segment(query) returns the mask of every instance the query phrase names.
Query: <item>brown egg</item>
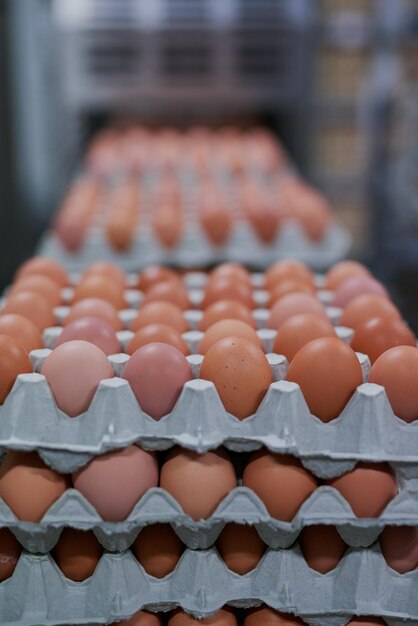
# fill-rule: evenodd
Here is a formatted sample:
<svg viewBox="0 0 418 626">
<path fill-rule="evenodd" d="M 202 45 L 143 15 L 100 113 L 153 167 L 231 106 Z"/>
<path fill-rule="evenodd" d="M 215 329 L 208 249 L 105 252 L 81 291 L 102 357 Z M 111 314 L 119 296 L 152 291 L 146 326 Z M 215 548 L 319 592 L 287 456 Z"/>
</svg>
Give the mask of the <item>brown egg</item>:
<svg viewBox="0 0 418 626">
<path fill-rule="evenodd" d="M 62 302 L 61 293 L 61 289 L 55 281 L 43 275 L 37 274 L 31 274 L 20 278 L 11 286 L 10 295 L 25 291 L 31 291 L 39 294 L 48 302 L 51 307 L 59 306 Z"/>
<path fill-rule="evenodd" d="M 378 317 L 393 318 L 400 319 L 401 317 L 397 308 L 387 298 L 374 294 L 365 294 L 356 297 L 351 300 L 345 308 L 340 321 L 340 325 L 356 329 L 361 324 L 370 319 Z"/>
<path fill-rule="evenodd" d="M 220 555 L 228 568 L 237 573 L 243 575 L 254 569 L 257 565 L 266 549 L 266 546 L 260 538 L 255 527 L 251 526 L 229 523 L 224 528 L 218 538 L 216 545 Z"/>
<path fill-rule="evenodd" d="M 300 534 L 298 540 L 300 548 L 305 559 L 310 568 L 316 570 L 323 575 L 336 568 L 348 547 L 342 539 L 334 526 L 320 525 L 306 526 Z"/>
<path fill-rule="evenodd" d="M 178 609 L 172 613 L 167 626 L 187 626 L 190 624 L 200 624 L 204 626 L 238 626 L 238 622 L 231 608 L 225 607 L 211 617 L 203 619 L 199 619 L 187 614 L 180 609 Z"/>
<path fill-rule="evenodd" d="M 274 342 L 273 351 L 278 354 L 284 354 L 290 363 L 297 352 L 308 343 L 313 340 L 324 337 L 338 337 L 331 323 L 326 319 L 315 314 L 308 313 L 293 316 L 288 319 L 280 326 Z"/>
<path fill-rule="evenodd" d="M 199 377 L 213 382 L 227 411 L 239 419 L 243 419 L 255 413 L 260 403 L 263 399 L 272 381 L 272 374 L 270 366 L 263 351 L 250 340 L 235 336 L 222 339 L 213 344 L 206 353 L 201 365 Z"/>
<path fill-rule="evenodd" d="M 174 570 L 184 550 L 184 545 L 169 524 L 155 524 L 143 528 L 132 547 L 134 554 L 149 575 L 158 578 L 162 578 L 166 576 Z"/>
<path fill-rule="evenodd" d="M 368 355 L 371 363 L 374 363 L 379 356 L 391 348 L 398 346 L 416 346 L 416 341 L 414 336 L 406 324 L 399 319 L 390 317 L 384 318 L 372 318 L 357 327 L 351 341 L 351 346 L 354 350 Z"/>
<path fill-rule="evenodd" d="M 315 242 L 321 241 L 325 235 L 329 227 L 332 220 L 332 213 L 327 203 L 315 194 L 315 196 L 307 202 L 302 202 L 296 205 L 296 217 L 309 239 Z"/>
<path fill-rule="evenodd" d="M 163 622 L 159 614 L 155 614 L 145 611 L 139 611 L 133 616 L 128 620 L 121 621 L 119 625 L 130 626 L 162 626 Z"/>
<path fill-rule="evenodd" d="M 137 332 L 139 329 L 154 323 L 163 324 L 172 327 L 180 333 L 186 332 L 188 329 L 188 325 L 184 317 L 183 312 L 177 305 L 162 300 L 158 301 L 150 302 L 140 307 L 139 312 L 132 322 L 130 328 L 133 332 Z"/>
<path fill-rule="evenodd" d="M 315 477 L 302 467 L 301 463 L 295 458 L 288 455 L 281 455 L 268 452 L 262 449 L 253 454 L 243 473 L 243 485 L 253 490 L 263 502 L 272 517 L 285 521 L 292 521 L 301 506 L 316 489 L 318 485 Z"/>
<path fill-rule="evenodd" d="M 33 274 L 40 274 L 50 278 L 61 287 L 66 287 L 69 283 L 68 275 L 61 265 L 54 260 L 44 257 L 33 257 L 21 265 L 17 271 L 14 280 L 15 281 L 19 278 Z"/>
<path fill-rule="evenodd" d="M 362 384 L 362 370 L 358 359 L 354 351 L 339 338 L 325 337 L 310 342 L 300 349 L 293 358 L 288 370 L 286 379 L 299 385 L 310 410 L 312 414 L 324 422 L 328 422 L 338 417 L 358 386 Z"/>
<path fill-rule="evenodd" d="M 2 404 L 11 390 L 19 374 L 32 372 L 32 365 L 27 353 L 21 345 L 14 338 L 4 335 L 0 335 L 0 404 Z"/>
<path fill-rule="evenodd" d="M 108 301 L 117 309 L 121 309 L 127 306 L 124 296 L 124 291 L 120 284 L 110 279 L 104 275 L 94 274 L 87 277 L 75 287 L 72 302 L 74 304 L 86 298 L 99 298 Z"/>
<path fill-rule="evenodd" d="M 117 310 L 111 303 L 104 299 L 98 298 L 86 298 L 79 301 L 71 307 L 69 314 L 65 318 L 63 322 L 64 327 L 76 320 L 87 317 L 99 318 L 107 322 L 116 331 L 121 330 L 123 327 L 122 321 L 119 317 Z"/>
<path fill-rule="evenodd" d="M 144 292 L 145 292 L 156 284 L 167 281 L 172 280 L 179 282 L 180 278 L 176 272 L 168 268 L 156 265 L 153 265 L 148 267 L 139 274 L 137 288 Z"/>
<path fill-rule="evenodd" d="M 369 271 L 363 264 L 351 260 L 339 262 L 331 268 L 326 275 L 325 289 L 334 291 L 346 280 L 355 276 L 362 275 L 370 275 Z"/>
<path fill-rule="evenodd" d="M 213 270 L 210 273 L 209 281 L 216 281 L 221 278 L 225 279 L 229 279 L 233 281 L 239 281 L 251 286 L 251 280 L 249 272 L 241 265 L 237 263 L 231 262 L 227 262 L 219 265 Z"/>
<path fill-rule="evenodd" d="M 248 324 L 255 329 L 256 327 L 256 323 L 254 318 L 251 313 L 250 309 L 242 303 L 235 300 L 226 299 L 215 302 L 205 310 L 202 318 L 199 324 L 199 330 L 204 332 L 208 330 L 208 328 L 218 321 L 226 319 L 238 319 Z"/>
<path fill-rule="evenodd" d="M 118 283 L 123 290 L 126 286 L 126 278 L 124 273 L 122 269 L 113 263 L 108 262 L 104 261 L 98 261 L 89 265 L 83 273 L 81 277 L 81 283 L 88 277 L 95 275 L 99 275 L 104 276 L 108 278 L 113 282 Z"/>
<path fill-rule="evenodd" d="M 282 261 L 278 261 L 268 268 L 265 274 L 265 288 L 271 291 L 273 287 L 280 282 L 286 279 L 299 279 L 309 284 L 314 285 L 314 278 L 312 273 L 307 266 L 300 262 L 291 260 L 286 260 Z"/>
<path fill-rule="evenodd" d="M 9 451 L 4 461 L 0 467 L 0 495 L 19 520 L 34 522 L 39 522 L 53 503 L 65 492 L 69 485 L 67 477 L 59 474 L 45 465 L 36 453 L 28 453 L 13 451 Z"/>
<path fill-rule="evenodd" d="M 168 280 L 154 285 L 148 289 L 143 300 L 142 305 L 143 306 L 151 302 L 160 301 L 164 301 L 169 302 L 177 306 L 181 309 L 184 310 L 192 308 L 186 287 L 180 282 L 172 280 Z"/>
<path fill-rule="evenodd" d="M 283 297 L 291 293 L 307 293 L 313 295 L 314 293 L 314 289 L 311 283 L 306 282 L 306 281 L 294 278 L 286 279 L 274 285 L 271 291 L 268 303 L 268 308 L 272 307 L 275 303 Z"/>
<path fill-rule="evenodd" d="M 224 319 L 226 320 L 221 320 L 212 325 L 206 332 L 199 345 L 198 353 L 204 355 L 212 345 L 221 339 L 227 338 L 233 336 L 245 338 L 251 341 L 261 349 L 263 349 L 263 345 L 255 330 L 245 322 L 234 319 Z"/>
<path fill-rule="evenodd" d="M 0 315 L 0 335 L 6 335 L 16 340 L 23 347 L 26 352 L 44 347 L 42 336 L 37 326 L 29 319 L 21 315 L 9 313 L 11 314 Z"/>
<path fill-rule="evenodd" d="M 253 608 L 248 610 L 244 622 L 244 626 L 274 626 L 277 624 L 284 626 L 300 625 L 305 624 L 301 619 L 289 614 L 279 613 L 272 609 L 266 606 Z"/>
<path fill-rule="evenodd" d="M 16 538 L 8 528 L 0 528 L 0 581 L 4 581 L 12 575 L 14 571 L 21 554 L 22 548 Z"/>
<path fill-rule="evenodd" d="M 153 215 L 153 229 L 155 237 L 159 240 L 163 247 L 170 249 L 174 248 L 179 244 L 183 234 L 183 218 L 182 211 L 169 204 L 165 204 L 158 207 L 155 207 Z"/>
<path fill-rule="evenodd" d="M 388 350 L 378 357 L 372 367 L 368 377 L 368 382 L 375 383 L 384 387 L 390 403 L 396 416 L 408 423 L 418 419 L 418 348 L 409 346 L 398 346 Z"/>
<path fill-rule="evenodd" d="M 401 574 L 415 570 L 418 565 L 418 532 L 416 528 L 412 526 L 386 526 L 381 534 L 379 538 L 381 550 L 386 561 L 389 567 Z"/>
<path fill-rule="evenodd" d="M 92 576 L 103 552 L 103 550 L 97 539 L 92 531 L 84 531 L 72 528 L 65 528 L 61 534 L 59 539 L 53 550 L 53 556 L 58 566 L 66 577 L 75 581 L 80 582 Z"/>
<path fill-rule="evenodd" d="M 356 468 L 340 477 L 328 480 L 327 484 L 336 489 L 340 492 L 350 505 L 355 515 L 360 518 L 372 518 L 379 517 L 382 512 L 390 501 L 397 495 L 397 485 L 395 477 L 390 467 L 387 463 L 359 463 Z"/>
<path fill-rule="evenodd" d="M 126 352 L 131 355 L 139 348 L 147 344 L 158 342 L 168 344 L 178 349 L 183 354 L 186 356 L 190 354 L 189 348 L 179 332 L 172 327 L 164 324 L 150 324 L 139 329 L 131 340 L 127 347 Z"/>
<path fill-rule="evenodd" d="M 247 209 L 247 218 L 257 237 L 263 244 L 270 244 L 274 242 L 278 235 L 280 224 L 278 213 L 268 204 L 264 202 L 257 205 L 250 204 Z"/>
<path fill-rule="evenodd" d="M 160 478 L 160 487 L 167 490 L 178 502 L 186 514 L 196 521 L 210 517 L 224 497 L 237 486 L 237 480 L 234 468 L 226 452 L 222 449 L 201 454 L 191 451 L 174 448 L 168 455 L 161 469 Z"/>
<path fill-rule="evenodd" d="M 236 300 L 243 303 L 247 307 L 251 309 L 255 308 L 255 304 L 252 293 L 251 287 L 240 281 L 236 282 L 229 278 L 223 278 L 223 277 L 209 282 L 206 287 L 203 300 L 200 307 L 205 310 L 216 302 L 227 299 L 230 300 Z"/>
<path fill-rule="evenodd" d="M 220 246 L 225 244 L 229 237 L 232 229 L 232 220 L 231 215 L 227 208 L 221 204 L 213 204 L 205 201 L 200 208 L 200 223 L 207 237 L 212 244 L 216 246 Z"/>
<path fill-rule="evenodd" d="M 305 313 L 311 313 L 322 317 L 328 321 L 328 318 L 324 307 L 320 301 L 312 294 L 302 293 L 290 293 L 277 300 L 270 311 L 270 315 L 267 326 L 270 328 L 278 330 L 285 321 L 293 316 Z"/>
<path fill-rule="evenodd" d="M 48 302 L 43 296 L 38 293 L 30 291 L 23 291 L 10 296 L 7 300 L 5 305 L 1 311 L 1 315 L 12 313 L 16 313 L 28 318 L 41 330 L 54 325 L 55 323 L 55 317 L 53 313 L 52 308 Z"/>
</svg>

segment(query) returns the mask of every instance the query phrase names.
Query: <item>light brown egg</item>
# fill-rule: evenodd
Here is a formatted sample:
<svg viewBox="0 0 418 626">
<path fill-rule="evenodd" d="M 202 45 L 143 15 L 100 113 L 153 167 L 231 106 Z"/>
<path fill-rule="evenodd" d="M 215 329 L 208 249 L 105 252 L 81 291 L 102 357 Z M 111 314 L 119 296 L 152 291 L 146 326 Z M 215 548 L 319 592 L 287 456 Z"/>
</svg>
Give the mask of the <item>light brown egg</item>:
<svg viewBox="0 0 418 626">
<path fill-rule="evenodd" d="M 180 333 L 186 332 L 188 329 L 188 325 L 184 317 L 182 309 L 173 303 L 162 300 L 157 300 L 143 305 L 140 308 L 137 315 L 132 322 L 130 328 L 133 332 L 137 332 L 139 329 L 154 323 L 163 324 L 172 327 Z"/>
<path fill-rule="evenodd" d="M 236 300 L 242 303 L 250 309 L 256 308 L 252 293 L 252 288 L 241 281 L 237 282 L 230 278 L 225 278 L 221 277 L 212 280 L 207 284 L 201 305 L 201 309 L 205 310 L 216 302 L 227 299 L 230 300 Z"/>
<path fill-rule="evenodd" d="M 340 321 L 340 325 L 356 329 L 361 324 L 368 320 L 376 317 L 380 317 L 401 319 L 401 315 L 395 305 L 386 298 L 375 294 L 365 294 L 356 297 L 351 300 L 345 308 Z"/>
<path fill-rule="evenodd" d="M 209 281 L 216 281 L 221 278 L 225 279 L 229 279 L 232 281 L 238 281 L 243 282 L 249 286 L 251 286 L 251 279 L 248 270 L 238 263 L 230 262 L 226 262 L 219 265 L 213 270 L 210 272 Z"/>
<path fill-rule="evenodd" d="M 300 262 L 291 260 L 286 260 L 282 261 L 278 261 L 268 268 L 265 274 L 265 289 L 270 290 L 278 283 L 286 279 L 299 279 L 309 284 L 314 285 L 314 278 L 312 273 L 307 266 Z"/>
<path fill-rule="evenodd" d="M 66 287 L 69 283 L 68 275 L 62 266 L 54 260 L 44 257 L 34 257 L 29 259 L 18 268 L 14 280 L 15 281 L 19 278 L 33 274 L 41 274 L 50 278 L 61 287 Z"/>
<path fill-rule="evenodd" d="M 117 282 L 113 281 L 104 275 L 95 274 L 87 276 L 87 277 L 75 287 L 72 302 L 74 304 L 81 300 L 88 298 L 99 298 L 108 301 L 117 309 L 121 309 L 126 307 L 126 302 L 124 296 L 124 291 L 122 286 Z"/>
<path fill-rule="evenodd" d="M 263 351 L 250 340 L 240 337 L 233 336 L 219 340 L 209 348 L 205 355 L 201 365 L 199 377 L 213 382 L 227 411 L 239 419 L 243 419 L 255 413 L 260 403 L 263 399 L 272 381 L 272 374 L 270 366 Z"/>
<path fill-rule="evenodd" d="M 384 318 L 373 318 L 358 326 L 355 331 L 351 341 L 351 346 L 354 350 L 368 355 L 371 363 L 374 363 L 379 356 L 391 348 L 398 346 L 416 346 L 416 340 L 413 334 L 406 324 L 399 319 L 390 317 Z"/>
<path fill-rule="evenodd" d="M 97 539 L 92 531 L 84 531 L 72 528 L 65 528 L 61 534 L 59 539 L 53 550 L 53 556 L 58 566 L 66 577 L 75 581 L 80 582 L 92 576 L 103 552 L 103 550 Z"/>
<path fill-rule="evenodd" d="M 136 227 L 137 217 L 129 211 L 113 211 L 108 217 L 106 221 L 105 230 L 106 236 L 109 243 L 112 248 L 117 251 L 126 251 L 130 249 L 134 243 Z"/>
<path fill-rule="evenodd" d="M 164 204 L 154 209 L 153 220 L 153 228 L 154 234 L 164 248 L 173 249 L 178 245 L 183 235 L 183 216 L 181 210 L 169 204 L 168 205 Z"/>
<path fill-rule="evenodd" d="M 190 301 L 186 287 L 181 282 L 172 280 L 160 282 L 150 287 L 146 293 L 142 303 L 142 307 L 151 302 L 160 301 L 164 301 L 169 302 L 177 306 L 182 310 L 191 309 L 192 305 Z"/>
<path fill-rule="evenodd" d="M 0 467 L 0 495 L 19 520 L 34 522 L 39 522 L 53 503 L 58 500 L 68 487 L 69 482 L 67 477 L 59 474 L 46 466 L 36 453 L 29 453 L 13 451 L 9 451 Z"/>
<path fill-rule="evenodd" d="M 162 578 L 166 576 L 174 570 L 184 550 L 184 545 L 169 524 L 153 524 L 142 529 L 132 547 L 134 554 L 149 575 L 158 578 Z"/>
<path fill-rule="evenodd" d="M 351 300 L 361 295 L 370 294 L 374 294 L 389 299 L 389 295 L 386 289 L 381 283 L 371 276 L 365 275 L 360 275 L 348 279 L 341 283 L 334 293 L 332 304 L 334 306 L 344 308 L 348 305 Z"/>
<path fill-rule="evenodd" d="M 45 298 L 38 293 L 30 291 L 22 291 L 11 296 L 7 300 L 5 305 L 1 311 L 1 315 L 12 313 L 16 313 L 28 318 L 42 331 L 47 327 L 55 325 L 55 317 L 51 306 Z"/>
<path fill-rule="evenodd" d="M 0 581 L 6 580 L 8 578 L 12 575 L 14 571 L 21 554 L 22 548 L 16 538 L 8 528 L 0 528 Z"/>
<path fill-rule="evenodd" d="M 278 235 L 280 224 L 279 216 L 272 206 L 264 202 L 257 205 L 250 204 L 247 209 L 247 218 L 257 237 L 263 244 L 272 244 L 276 239 Z"/>
<path fill-rule="evenodd" d="M 221 204 L 212 204 L 206 201 L 201 206 L 199 215 L 200 223 L 209 241 L 215 246 L 220 246 L 226 243 L 230 236 L 232 228 L 232 220 L 231 215 L 227 208 Z"/>
<path fill-rule="evenodd" d="M 31 275 L 24 276 L 18 279 L 11 288 L 10 295 L 25 291 L 32 291 L 41 295 L 49 303 L 51 307 L 59 306 L 62 302 L 61 293 L 61 289 L 57 283 L 52 279 L 40 274 L 29 274 Z"/>
<path fill-rule="evenodd" d="M 327 484 L 335 488 L 340 492 L 350 505 L 355 515 L 360 518 L 374 518 L 379 517 L 382 512 L 390 501 L 397 495 L 397 485 L 395 477 L 390 467 L 387 463 L 359 463 L 356 468 L 340 477 L 328 480 Z"/>
<path fill-rule="evenodd" d="M 283 297 L 291 293 L 303 293 L 314 294 L 314 289 L 312 286 L 312 284 L 300 279 L 292 278 L 289 279 L 285 279 L 274 285 L 271 291 L 268 303 L 268 308 L 272 307 L 275 303 Z"/>
<path fill-rule="evenodd" d="M 418 532 L 416 528 L 412 526 L 386 526 L 380 536 L 379 540 L 382 553 L 389 567 L 401 574 L 415 570 L 418 565 Z"/>
<path fill-rule="evenodd" d="M 164 324 L 150 324 L 139 329 L 131 340 L 127 347 L 126 352 L 131 355 L 138 349 L 147 344 L 154 343 L 165 343 L 177 348 L 180 352 L 186 356 L 190 354 L 189 348 L 179 332 L 172 327 Z"/>
<path fill-rule="evenodd" d="M 11 390 L 19 374 L 32 372 L 32 365 L 28 355 L 24 348 L 13 338 L 6 335 L 0 335 L 0 404 L 2 404 Z"/>
<path fill-rule="evenodd" d="M 285 521 L 292 521 L 301 506 L 317 488 L 318 484 L 315 477 L 302 467 L 301 463 L 295 458 L 288 455 L 281 455 L 268 452 L 262 449 L 253 454 L 243 473 L 243 485 L 253 490 L 263 502 L 272 517 Z"/>
<path fill-rule="evenodd" d="M 232 609 L 225 607 L 211 617 L 203 619 L 198 619 L 178 609 L 171 614 L 168 622 L 168 626 L 188 626 L 191 624 L 200 624 L 204 626 L 238 626 L 238 623 Z"/>
<path fill-rule="evenodd" d="M 358 262 L 350 260 L 346 260 L 336 264 L 327 272 L 326 277 L 325 288 L 329 290 L 334 291 L 346 280 L 355 276 L 362 275 L 370 275 L 369 271 L 365 266 Z"/>
<path fill-rule="evenodd" d="M 81 277 L 81 283 L 88 277 L 94 275 L 99 275 L 104 276 L 108 278 L 112 281 L 118 283 L 123 290 L 126 286 L 126 277 L 122 269 L 113 263 L 105 261 L 98 261 L 89 265 L 83 273 Z"/>
<path fill-rule="evenodd" d="M 251 341 L 261 349 L 263 349 L 262 343 L 259 337 L 253 328 L 245 322 L 234 319 L 225 319 L 214 323 L 206 332 L 199 345 L 198 352 L 204 355 L 212 345 L 221 339 L 233 336 L 245 338 Z"/>
<path fill-rule="evenodd" d="M 316 297 L 311 294 L 305 293 L 291 293 L 279 299 L 273 306 L 270 311 L 270 316 L 267 324 L 269 328 L 278 330 L 285 321 L 293 316 L 305 313 L 311 313 L 322 317 L 328 320 L 327 314 L 323 305 Z"/>
<path fill-rule="evenodd" d="M 120 625 L 127 626 L 162 626 L 163 623 L 160 614 L 156 614 L 145 611 L 139 611 L 133 616 L 128 620 L 120 622 Z"/>
<path fill-rule="evenodd" d="M 181 279 L 175 271 L 168 268 L 156 265 L 152 265 L 143 270 L 139 275 L 138 280 L 138 287 L 141 291 L 146 292 L 150 288 L 156 284 L 161 282 L 165 282 L 169 280 L 180 281 Z"/>
<path fill-rule="evenodd" d="M 284 354 L 290 363 L 299 350 L 312 340 L 324 337 L 332 337 L 337 338 L 337 335 L 331 323 L 326 319 L 315 314 L 308 313 L 293 316 L 288 319 L 280 326 L 274 342 L 273 351 L 278 354 Z"/>
<path fill-rule="evenodd" d="M 277 623 L 283 626 L 302 625 L 306 623 L 300 619 L 287 613 L 279 613 L 272 609 L 266 606 L 253 608 L 248 610 L 244 622 L 244 626 L 275 626 Z"/>
<path fill-rule="evenodd" d="M 123 329 L 123 324 L 119 316 L 116 308 L 108 301 L 100 298 L 86 298 L 79 301 L 72 306 L 69 313 L 65 318 L 63 322 L 64 327 L 76 320 L 87 317 L 99 318 L 107 322 L 116 331 Z"/>
<path fill-rule="evenodd" d="M 16 340 L 23 347 L 26 352 L 44 347 L 42 336 L 37 326 L 29 319 L 21 315 L 10 313 L 12 314 L 0 315 L 0 335 L 6 335 Z"/>
<path fill-rule="evenodd" d="M 320 525 L 306 526 L 301 532 L 298 538 L 299 545 L 303 555 L 309 567 L 317 571 L 323 575 L 336 568 L 348 547 L 342 539 L 334 526 Z"/>
<path fill-rule="evenodd" d="M 167 490 L 181 506 L 186 514 L 196 521 L 210 517 L 224 497 L 237 486 L 237 480 L 234 468 L 227 453 L 222 449 L 201 454 L 191 451 L 174 448 L 168 455 L 162 466 L 160 474 L 160 487 Z"/>
<path fill-rule="evenodd" d="M 299 385 L 310 410 L 312 414 L 324 422 L 328 422 L 338 417 L 358 386 L 362 384 L 362 370 L 358 359 L 354 351 L 339 338 L 325 337 L 311 341 L 301 348 L 293 358 L 286 375 L 286 379 Z"/>
<path fill-rule="evenodd" d="M 260 538 L 255 527 L 251 526 L 229 523 L 224 528 L 218 538 L 216 546 L 220 555 L 228 568 L 238 574 L 243 575 L 254 569 L 257 565 L 266 549 L 266 546 Z"/>
<path fill-rule="evenodd" d="M 205 310 L 202 318 L 199 323 L 199 330 L 205 332 L 215 323 L 221 320 L 228 319 L 235 319 L 240 320 L 248 324 L 255 329 L 256 327 L 256 323 L 254 318 L 251 313 L 250 309 L 242 303 L 235 300 L 226 299 L 215 302 Z"/>
<path fill-rule="evenodd" d="M 368 382 L 375 383 L 384 387 L 390 403 L 396 416 L 408 423 L 418 419 L 418 348 L 409 346 L 398 346 L 388 350 L 378 357 L 372 367 L 368 377 Z"/>
</svg>

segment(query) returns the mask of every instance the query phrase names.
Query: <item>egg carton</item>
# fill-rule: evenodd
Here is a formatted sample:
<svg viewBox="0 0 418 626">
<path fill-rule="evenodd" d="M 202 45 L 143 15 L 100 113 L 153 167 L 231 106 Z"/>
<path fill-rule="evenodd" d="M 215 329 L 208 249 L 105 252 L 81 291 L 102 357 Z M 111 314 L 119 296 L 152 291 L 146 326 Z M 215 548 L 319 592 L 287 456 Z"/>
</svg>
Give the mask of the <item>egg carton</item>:
<svg viewBox="0 0 418 626">
<path fill-rule="evenodd" d="M 3 626 L 63 626 L 67 624 L 106 624 L 129 617 L 142 608 L 154 611 L 167 611 L 178 606 L 199 618 L 210 616 L 226 604 L 239 608 L 255 607 L 262 602 L 279 611 L 300 616 L 309 626 L 345 626 L 353 615 L 378 615 L 384 617 L 389 626 L 418 626 L 417 570 L 401 575 L 388 567 L 377 545 L 367 550 L 349 550 L 335 569 L 324 576 L 310 569 L 296 544 L 291 550 L 267 551 L 255 569 L 242 577 L 228 570 L 215 549 L 204 551 L 185 551 L 171 574 L 162 579 L 150 577 L 130 552 L 103 555 L 92 577 L 80 583 L 66 579 L 50 555 L 33 555 L 22 553 L 12 577 L 0 584 L 0 621 Z"/>
</svg>

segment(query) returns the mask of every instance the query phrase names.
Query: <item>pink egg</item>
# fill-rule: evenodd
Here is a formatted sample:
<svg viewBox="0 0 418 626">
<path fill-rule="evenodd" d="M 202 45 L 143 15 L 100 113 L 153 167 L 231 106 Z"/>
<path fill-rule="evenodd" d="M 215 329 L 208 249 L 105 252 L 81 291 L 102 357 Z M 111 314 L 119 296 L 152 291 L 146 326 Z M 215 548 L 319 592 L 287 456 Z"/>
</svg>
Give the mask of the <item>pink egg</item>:
<svg viewBox="0 0 418 626">
<path fill-rule="evenodd" d="M 138 401 L 144 411 L 156 420 L 171 412 L 186 382 L 193 379 L 193 373 L 187 360 L 181 352 L 172 346 L 164 343 L 150 343 L 138 349 L 130 358 L 123 372 L 123 377 L 129 382 Z"/>
<path fill-rule="evenodd" d="M 56 348 L 60 345 L 69 341 L 76 340 L 81 340 L 89 342 L 97 346 L 107 355 L 119 353 L 121 348 L 114 329 L 109 323 L 101 319 L 93 317 L 83 317 L 75 320 L 66 326 L 57 340 L 54 347 Z"/>
<path fill-rule="evenodd" d="M 158 485 L 159 472 L 155 453 L 145 451 L 137 446 L 133 445 L 124 449 L 105 454 L 94 459 L 84 467 L 73 474 L 73 484 L 94 507 L 102 518 L 107 521 L 118 522 L 126 519 L 142 495 L 149 489 Z"/>
<path fill-rule="evenodd" d="M 328 320 L 325 308 L 320 301 L 310 294 L 299 292 L 294 292 L 280 298 L 272 307 L 270 311 L 270 316 L 268 322 L 268 327 L 274 329 L 278 330 L 281 325 L 288 319 L 296 315 L 307 313 L 313 313 Z"/>
<path fill-rule="evenodd" d="M 87 410 L 101 380 L 113 378 L 113 371 L 109 361 L 103 351 L 93 344 L 80 340 L 73 340 L 65 343 L 53 350 L 44 362 L 41 373 L 45 376 L 52 391 L 59 408 L 69 416 L 74 417 Z"/>
<path fill-rule="evenodd" d="M 376 294 L 384 297 L 389 298 L 387 291 L 382 284 L 371 276 L 363 275 L 362 275 L 349 278 L 340 285 L 335 292 L 333 300 L 333 306 L 344 308 L 351 300 L 357 296 L 367 294 Z"/>
</svg>

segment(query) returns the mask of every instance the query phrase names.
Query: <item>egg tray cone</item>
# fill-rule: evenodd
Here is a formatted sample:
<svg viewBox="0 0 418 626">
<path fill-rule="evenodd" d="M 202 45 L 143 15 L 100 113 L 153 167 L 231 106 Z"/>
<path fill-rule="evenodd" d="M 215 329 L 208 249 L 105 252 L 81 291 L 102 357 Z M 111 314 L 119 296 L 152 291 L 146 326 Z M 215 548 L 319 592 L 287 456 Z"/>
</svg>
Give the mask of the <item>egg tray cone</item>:
<svg viewBox="0 0 418 626">
<path fill-rule="evenodd" d="M 80 492 L 69 488 L 49 509 L 39 523 L 18 520 L 6 503 L 0 498 L 0 527 L 8 527 L 27 551 L 34 553 L 45 553 L 54 548 L 64 527 L 72 527 L 84 530 L 92 529 L 98 540 L 105 549 L 112 552 L 124 551 L 130 547 L 144 526 L 159 523 L 169 523 L 185 545 L 193 549 L 206 549 L 214 544 L 225 525 L 232 522 L 254 525 L 264 543 L 273 548 L 288 548 L 296 539 L 304 526 L 323 524 L 335 526 L 345 542 L 352 547 L 366 547 L 374 543 L 385 526 L 398 525 L 418 527 L 418 499 L 416 493 L 416 480 L 401 486 L 399 493 L 387 506 L 378 518 L 359 518 L 355 516 L 350 506 L 340 493 L 330 486 L 319 487 L 302 505 L 292 521 L 287 522 L 272 518 L 263 503 L 253 491 L 245 487 L 237 487 L 224 498 L 210 517 L 204 520 L 195 521 L 185 514 L 178 502 L 165 490 L 158 488 L 149 489 L 135 506 L 125 521 L 117 522 L 104 521 L 93 507 Z"/>
<path fill-rule="evenodd" d="M 418 478 L 418 423 L 407 424 L 394 415 L 383 388 L 369 383 L 360 385 L 339 417 L 328 424 L 311 415 L 298 385 L 282 380 L 273 383 L 254 416 L 241 421 L 226 412 L 213 383 L 198 379 L 187 382 L 172 412 L 158 421 L 152 420 L 140 407 L 128 382 L 118 377 L 101 382 L 88 410 L 75 418 L 69 418 L 57 406 L 45 376 L 35 373 L 19 375 L 13 388 L 0 409 L 0 449 L 36 450 L 47 464 L 62 473 L 69 473 L 84 465 L 95 456 L 136 443 L 146 449 L 163 450 L 178 445 L 201 453 L 223 445 L 232 451 L 247 452 L 264 446 L 273 452 L 290 454 L 300 458 L 304 466 L 320 478 L 331 478 L 349 471 L 360 461 L 389 461 L 402 476 Z M 283 377 L 285 369 L 282 357 L 272 354 L 270 361 L 275 377 Z M 116 373 L 120 373 L 128 355 L 115 355 L 111 359 Z M 200 358 L 188 357 L 197 374 Z"/>
<path fill-rule="evenodd" d="M 311 626 L 344 626 L 353 615 L 378 615 L 384 617 L 389 626 L 418 626 L 418 570 L 401 575 L 388 567 L 377 545 L 365 550 L 349 550 L 335 569 L 324 576 L 310 569 L 296 544 L 292 549 L 281 551 L 268 550 L 253 571 L 242 577 L 228 570 L 215 549 L 204 551 L 185 551 L 173 572 L 161 580 L 148 575 L 130 552 L 103 555 L 92 577 L 81 583 L 75 583 L 64 576 L 50 555 L 33 555 L 22 553 L 12 577 L 0 584 L 0 623 L 4 626 L 61 626 L 69 624 L 106 624 L 129 617 L 142 608 L 164 612 L 178 606 L 200 618 L 214 613 L 227 603 L 236 607 L 250 607 L 262 602 L 280 611 L 298 615 Z"/>
</svg>

